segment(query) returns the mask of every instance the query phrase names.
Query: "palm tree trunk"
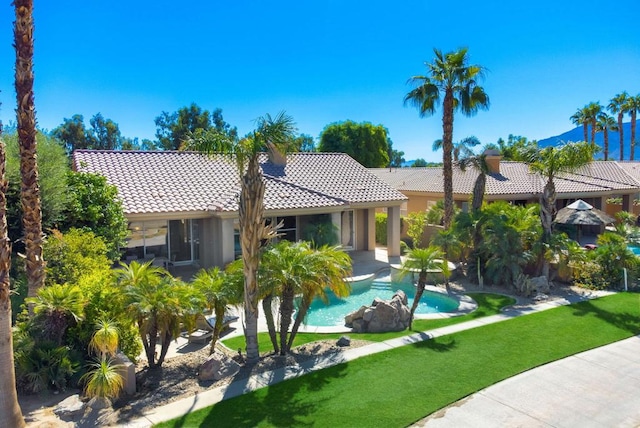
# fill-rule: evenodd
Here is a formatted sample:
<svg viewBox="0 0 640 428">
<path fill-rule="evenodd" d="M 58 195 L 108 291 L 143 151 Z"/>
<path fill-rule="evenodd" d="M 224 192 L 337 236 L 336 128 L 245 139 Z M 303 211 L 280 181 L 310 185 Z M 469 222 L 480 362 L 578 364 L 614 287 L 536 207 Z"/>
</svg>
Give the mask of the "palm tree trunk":
<svg viewBox="0 0 640 428">
<path fill-rule="evenodd" d="M 0 140 L 0 335 L 0 370 L 3 374 L 0 378 L 0 426 L 11 427 L 24 427 L 25 423 L 18 403 L 16 390 L 12 335 L 11 320 L 10 284 L 11 246 L 8 236 L 6 217 L 6 193 L 8 185 L 5 176 L 5 144 Z M 0 138 L 3 132 L 0 123 Z"/>
<path fill-rule="evenodd" d="M 415 312 L 422 296 L 426 285 L 426 272 L 422 271 L 420 273 L 415 296 L 413 302 L 412 306 L 410 310 L 409 329 L 410 331 L 412 328 L 412 324 Z"/>
<path fill-rule="evenodd" d="M 630 160 L 632 161 L 634 160 L 635 146 L 636 121 L 636 111 L 635 109 L 631 111 L 631 133 L 630 154 Z"/>
<path fill-rule="evenodd" d="M 554 184 L 552 180 L 548 180 L 545 185 L 540 206 L 540 215 L 543 228 L 542 242 L 543 242 L 545 248 L 550 244 L 551 240 L 553 219 L 555 212 L 556 193 Z M 549 262 L 546 257 L 545 258 L 544 249 L 541 255 L 542 261 L 542 275 L 549 279 Z"/>
<path fill-rule="evenodd" d="M 21 191 L 21 201 L 23 213 L 23 222 L 25 250 L 26 256 L 25 264 L 28 286 L 28 296 L 33 297 L 38 289 L 44 284 L 45 274 L 42 253 L 42 222 L 40 196 L 40 191 L 38 183 L 38 171 L 36 157 L 37 148 L 36 137 L 36 124 L 33 89 L 34 76 L 33 71 L 33 18 L 32 14 L 33 0 L 15 0 L 14 42 L 16 51 L 15 84 L 17 100 L 17 128 L 20 152 L 20 171 L 22 180 Z"/>
<path fill-rule="evenodd" d="M 222 331 L 226 309 L 225 305 L 218 303 L 216 303 L 214 307 L 214 312 L 216 319 L 214 326 L 212 338 L 210 345 L 210 354 L 213 354 L 215 350 L 215 346 L 219 338 Z"/>
<path fill-rule="evenodd" d="M 454 108 L 453 99 L 454 101 L 452 90 L 447 89 L 443 103 L 443 171 L 444 209 L 444 217 L 443 221 L 445 230 L 449 229 L 453 216 L 453 188 L 452 177 L 453 125 L 453 114 Z"/>
<path fill-rule="evenodd" d="M 249 159 L 247 171 L 242 178 L 242 186 L 239 205 L 239 220 L 242 254 L 244 265 L 244 299 L 245 333 L 247 362 L 251 364 L 259 361 L 258 334 L 257 328 L 258 312 L 258 289 L 257 274 L 259 266 L 259 251 L 264 229 L 263 214 L 264 210 L 263 201 L 265 186 L 259 168 L 257 154 Z"/>
<path fill-rule="evenodd" d="M 280 309 L 280 355 L 285 355 L 289 350 L 287 346 L 287 337 L 289 328 L 293 314 L 295 293 L 294 288 L 288 284 L 284 284 L 282 291 Z"/>
<path fill-rule="evenodd" d="M 486 184 L 486 173 L 481 172 L 477 178 L 474 184 L 473 196 L 472 205 L 472 210 L 477 211 L 481 209 L 483 202 Z"/>
<path fill-rule="evenodd" d="M 588 139 L 588 122 L 586 121 L 584 122 L 583 123 L 583 127 L 584 141 L 586 142 L 590 141 Z"/>
<path fill-rule="evenodd" d="M 620 148 L 620 161 L 624 161 L 624 141 L 623 120 L 623 112 L 621 111 L 618 115 L 618 124 L 619 130 L 620 144 L 619 142 Z"/>
<path fill-rule="evenodd" d="M 608 130 L 606 127 L 603 129 L 604 143 L 604 159 L 605 161 L 608 160 L 609 145 L 608 134 Z"/>
<path fill-rule="evenodd" d="M 172 338 L 172 334 L 170 330 L 165 330 L 167 331 L 161 332 L 162 343 L 161 344 L 161 350 L 160 355 L 155 366 L 160 367 L 164 361 L 170 345 Z"/>
<path fill-rule="evenodd" d="M 591 144 L 593 145 L 595 144 L 596 126 L 596 117 L 594 116 L 591 120 Z"/>
<path fill-rule="evenodd" d="M 268 329 L 269 336 L 273 346 L 276 353 L 279 353 L 279 347 L 276 332 L 275 325 L 272 308 L 273 294 L 271 293 L 262 300 L 263 311 L 264 311 Z"/>
<path fill-rule="evenodd" d="M 155 355 L 157 340 L 158 330 L 157 326 L 157 322 L 154 316 L 151 322 L 151 326 L 148 332 L 142 333 L 142 325 L 139 324 L 139 328 L 141 329 L 141 333 L 146 355 L 149 368 L 156 368 Z"/>
<path fill-rule="evenodd" d="M 293 326 L 290 333 L 288 342 L 287 344 L 288 350 L 291 350 L 295 337 L 296 336 L 300 326 L 306 316 L 311 303 L 313 301 L 314 295 L 303 295 Z"/>
</svg>

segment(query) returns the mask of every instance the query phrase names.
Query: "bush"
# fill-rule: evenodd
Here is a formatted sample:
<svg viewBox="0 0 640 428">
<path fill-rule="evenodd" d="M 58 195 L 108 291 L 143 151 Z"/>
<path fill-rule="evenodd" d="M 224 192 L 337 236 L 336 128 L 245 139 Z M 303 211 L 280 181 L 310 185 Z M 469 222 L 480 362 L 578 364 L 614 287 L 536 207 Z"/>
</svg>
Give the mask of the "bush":
<svg viewBox="0 0 640 428">
<path fill-rule="evenodd" d="M 375 236 L 376 242 L 382 245 L 387 245 L 387 219 L 388 217 L 386 213 L 375 213 Z"/>
</svg>

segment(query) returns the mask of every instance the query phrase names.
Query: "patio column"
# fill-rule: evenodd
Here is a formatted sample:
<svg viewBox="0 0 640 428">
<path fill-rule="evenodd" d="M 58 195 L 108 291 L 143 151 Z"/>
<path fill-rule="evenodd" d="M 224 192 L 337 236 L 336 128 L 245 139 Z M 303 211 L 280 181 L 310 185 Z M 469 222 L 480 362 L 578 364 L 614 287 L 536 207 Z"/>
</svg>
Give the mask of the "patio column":
<svg viewBox="0 0 640 428">
<path fill-rule="evenodd" d="M 632 203 L 631 195 L 627 194 L 626 194 L 622 196 L 622 210 L 633 214 L 633 210 Z"/>
<path fill-rule="evenodd" d="M 221 262 L 220 267 L 223 268 L 227 264 L 235 260 L 234 221 L 233 219 L 221 219 L 220 224 L 220 241 L 219 245 L 221 246 Z"/>
<path fill-rule="evenodd" d="M 388 256 L 400 256 L 400 206 L 395 206 L 393 207 L 387 207 L 387 250 Z"/>
<path fill-rule="evenodd" d="M 366 243 L 366 247 L 368 251 L 374 251 L 376 246 L 376 242 L 375 231 L 376 227 L 375 220 L 375 209 L 371 208 L 366 210 L 366 217 L 367 221 L 366 228 L 367 238 Z"/>
</svg>

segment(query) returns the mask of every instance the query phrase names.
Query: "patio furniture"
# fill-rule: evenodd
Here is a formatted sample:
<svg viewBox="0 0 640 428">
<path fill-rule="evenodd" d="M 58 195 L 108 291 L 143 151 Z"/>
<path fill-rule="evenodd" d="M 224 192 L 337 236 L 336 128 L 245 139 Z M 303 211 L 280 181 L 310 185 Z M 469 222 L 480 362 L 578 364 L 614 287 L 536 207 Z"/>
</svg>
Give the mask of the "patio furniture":
<svg viewBox="0 0 640 428">
<path fill-rule="evenodd" d="M 204 315 L 199 315 L 196 320 L 196 330 L 189 334 L 187 338 L 188 338 L 189 343 L 206 343 L 213 335 L 216 319 L 215 315 L 207 317 Z M 232 315 L 225 315 L 223 319 L 222 330 L 223 331 L 227 330 L 230 326 L 231 323 L 237 321 L 240 317 Z"/>
</svg>

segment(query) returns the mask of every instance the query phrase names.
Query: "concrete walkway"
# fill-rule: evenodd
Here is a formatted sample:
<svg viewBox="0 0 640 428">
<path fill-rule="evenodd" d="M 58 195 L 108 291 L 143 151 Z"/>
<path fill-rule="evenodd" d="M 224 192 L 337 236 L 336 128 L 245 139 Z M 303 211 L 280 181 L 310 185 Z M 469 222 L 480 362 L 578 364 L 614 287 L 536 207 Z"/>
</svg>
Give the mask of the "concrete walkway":
<svg viewBox="0 0 640 428">
<path fill-rule="evenodd" d="M 469 409 L 479 411 L 465 420 L 468 411 L 455 405 L 420 422 L 417 426 L 544 426 L 587 426 L 589 421 L 591 426 L 623 426 L 634 421 L 633 427 L 640 424 L 640 346 L 638 338 L 609 346 L 617 346 L 615 357 L 609 355 L 608 346 L 590 352 L 596 354 L 587 357 L 575 356 L 525 373 L 500 383 L 462 401 L 469 404 Z M 317 370 L 353 360 L 363 356 L 497 322 L 608 294 L 604 292 L 595 292 L 584 296 L 573 296 L 548 302 L 510 308 L 496 315 L 352 349 L 327 357 L 307 361 L 297 366 L 291 366 L 252 376 L 154 409 L 141 417 L 122 426 L 129 427 L 148 427 L 212 405 L 233 397 Z M 629 407 L 620 403 L 612 413 L 599 399 L 581 398 L 582 394 L 594 389 L 609 390 L 614 378 L 620 381 L 614 388 L 620 391 L 622 397 L 631 394 L 634 401 Z M 590 368 L 594 373 L 617 369 L 618 371 L 596 381 L 578 372 L 590 358 L 592 365 L 601 365 L 600 369 Z M 509 413 L 505 413 L 511 405 L 498 405 L 501 396 L 510 397 L 522 403 L 521 407 L 513 407 L 525 419 L 518 419 Z M 544 412 L 544 408 L 563 408 L 576 414 L 573 419 L 556 412 Z M 481 414 L 484 405 L 480 400 L 493 400 L 495 413 Z M 559 367 L 540 379 L 536 373 L 546 367 Z M 495 394 L 486 392 L 504 383 L 509 388 Z M 534 397 L 551 399 L 555 405 L 538 404 Z M 618 418 L 619 423 L 608 424 L 608 418 Z M 598 423 L 590 416 L 603 414 Z M 564 380 L 557 382 L 560 372 L 565 374 Z M 526 390 L 528 384 L 533 392 L 519 393 Z M 633 343 L 638 347 L 623 345 L 628 342 Z M 587 384 L 581 385 L 579 380 L 584 378 Z M 627 361 L 626 365 L 619 366 L 619 361 Z M 566 420 L 566 425 L 557 423 Z"/>
</svg>

